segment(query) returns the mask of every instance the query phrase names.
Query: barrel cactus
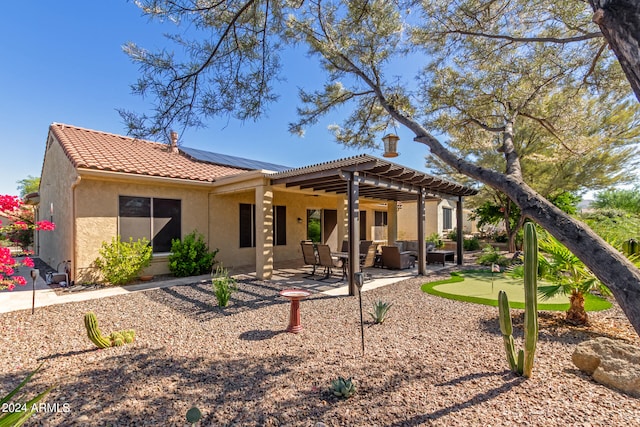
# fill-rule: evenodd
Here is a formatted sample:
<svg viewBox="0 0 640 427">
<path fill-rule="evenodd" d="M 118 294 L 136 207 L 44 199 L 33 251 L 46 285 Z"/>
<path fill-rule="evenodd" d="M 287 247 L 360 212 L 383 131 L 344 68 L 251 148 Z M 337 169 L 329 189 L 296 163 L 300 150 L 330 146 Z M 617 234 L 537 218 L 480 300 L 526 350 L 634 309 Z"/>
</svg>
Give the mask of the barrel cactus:
<svg viewBox="0 0 640 427">
<path fill-rule="evenodd" d="M 498 297 L 499 315 L 499 322 L 509 365 L 512 371 L 527 378 L 531 378 L 538 336 L 537 295 L 538 253 L 537 235 L 534 224 L 526 223 L 524 229 L 524 286 L 525 306 L 524 329 L 524 350 L 520 349 L 516 357 L 514 340 L 512 334 L 512 325 L 507 294 L 501 290 Z"/>
<path fill-rule="evenodd" d="M 354 382 L 353 384 L 352 378 L 345 379 L 342 377 L 338 377 L 338 379 L 332 381 L 330 389 L 335 396 L 347 398 L 351 397 L 356 392 L 356 388 Z"/>
<path fill-rule="evenodd" d="M 109 336 L 103 336 L 98 326 L 97 316 L 92 312 L 85 313 L 84 321 L 89 339 L 100 349 L 115 346 L 121 346 L 127 343 L 133 342 L 135 338 L 135 330 L 125 330 L 111 333 Z"/>
</svg>

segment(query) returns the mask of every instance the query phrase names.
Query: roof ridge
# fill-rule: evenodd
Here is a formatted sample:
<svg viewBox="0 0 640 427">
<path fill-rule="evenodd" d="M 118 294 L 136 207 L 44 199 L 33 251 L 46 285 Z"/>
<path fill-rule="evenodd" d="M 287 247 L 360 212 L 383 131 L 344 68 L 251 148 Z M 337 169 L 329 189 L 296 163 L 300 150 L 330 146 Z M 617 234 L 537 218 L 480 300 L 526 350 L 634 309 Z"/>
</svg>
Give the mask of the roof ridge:
<svg viewBox="0 0 640 427">
<path fill-rule="evenodd" d="M 153 141 L 146 139 L 138 138 L 125 135 L 118 134 L 111 132 L 104 131 L 86 128 L 85 127 L 56 122 L 52 122 L 50 126 L 62 126 L 62 130 L 66 127 L 88 132 L 90 133 L 106 135 L 116 137 L 121 139 L 125 139 L 133 141 L 149 143 L 154 144 L 167 145 L 167 143 L 157 142 L 159 141 Z"/>
</svg>

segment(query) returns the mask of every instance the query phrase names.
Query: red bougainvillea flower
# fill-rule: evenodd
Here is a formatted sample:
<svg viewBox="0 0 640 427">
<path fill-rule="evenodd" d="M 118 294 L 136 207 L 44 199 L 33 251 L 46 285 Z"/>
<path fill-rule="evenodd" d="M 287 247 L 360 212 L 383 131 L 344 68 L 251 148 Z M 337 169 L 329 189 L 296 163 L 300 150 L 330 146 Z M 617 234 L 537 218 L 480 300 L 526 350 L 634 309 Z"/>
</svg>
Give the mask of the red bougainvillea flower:
<svg viewBox="0 0 640 427">
<path fill-rule="evenodd" d="M 29 268 L 33 268 L 35 265 L 33 259 L 29 258 L 30 257 L 25 257 L 22 262 L 23 265 L 29 267 Z"/>
<path fill-rule="evenodd" d="M 41 220 L 43 221 L 38 221 L 36 224 L 36 229 L 46 231 L 51 231 L 55 229 L 55 224 L 51 222 L 46 220 Z"/>
<path fill-rule="evenodd" d="M 26 285 L 27 283 L 25 278 L 21 276 L 14 276 L 13 278 L 16 282 L 18 284 L 22 286 Z"/>
<path fill-rule="evenodd" d="M 23 221 L 16 221 L 15 223 L 14 221 L 14 226 L 16 229 L 27 230 L 29 227 L 27 223 Z"/>
<path fill-rule="evenodd" d="M 19 197 L 17 196 L 4 195 L 0 195 L 0 211 L 11 212 L 19 208 L 23 204 Z"/>
<path fill-rule="evenodd" d="M 9 283 L 7 286 L 7 288 L 10 292 L 11 291 L 15 289 L 15 285 L 13 283 Z"/>
</svg>

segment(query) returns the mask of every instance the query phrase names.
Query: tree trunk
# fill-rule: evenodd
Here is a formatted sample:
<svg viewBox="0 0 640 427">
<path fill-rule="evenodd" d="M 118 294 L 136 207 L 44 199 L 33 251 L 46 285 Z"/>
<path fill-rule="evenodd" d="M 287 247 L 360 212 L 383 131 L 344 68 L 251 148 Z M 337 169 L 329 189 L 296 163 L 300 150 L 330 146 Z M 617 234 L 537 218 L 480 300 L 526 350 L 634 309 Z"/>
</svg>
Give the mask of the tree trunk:
<svg viewBox="0 0 640 427">
<path fill-rule="evenodd" d="M 584 295 L 580 292 L 574 290 L 570 296 L 570 307 L 566 314 L 566 321 L 572 325 L 576 325 L 585 326 L 589 324 L 588 320 L 588 316 L 586 311 L 584 307 Z"/>
<path fill-rule="evenodd" d="M 636 0 L 588 0 L 594 11 L 593 21 L 598 24 L 604 36 L 618 59 L 636 97 L 640 102 L 640 3 Z"/>
</svg>

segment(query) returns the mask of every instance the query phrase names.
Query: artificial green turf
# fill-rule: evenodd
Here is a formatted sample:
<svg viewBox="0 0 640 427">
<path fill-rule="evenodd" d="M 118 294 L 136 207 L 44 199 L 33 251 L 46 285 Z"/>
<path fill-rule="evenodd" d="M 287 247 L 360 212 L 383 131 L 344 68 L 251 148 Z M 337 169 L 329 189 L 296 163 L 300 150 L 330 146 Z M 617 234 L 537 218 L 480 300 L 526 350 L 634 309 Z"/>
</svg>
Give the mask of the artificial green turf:
<svg viewBox="0 0 640 427">
<path fill-rule="evenodd" d="M 452 273 L 451 278 L 439 281 L 424 284 L 421 289 L 428 294 L 455 300 L 494 306 L 498 305 L 498 292 L 503 289 L 508 295 L 510 307 L 524 309 L 524 286 L 521 278 L 517 279 L 511 277 L 506 273 L 493 273 L 493 286 L 492 282 L 492 273 L 488 271 L 475 271 Z M 538 298 L 538 309 L 549 311 L 567 311 L 569 307 L 569 297 L 564 295 L 558 295 L 553 298 L 545 300 Z M 585 297 L 585 311 L 598 311 L 605 310 L 611 307 L 611 303 L 601 298 L 588 293 Z M 546 281 L 538 280 L 538 286 L 547 285 Z"/>
</svg>

